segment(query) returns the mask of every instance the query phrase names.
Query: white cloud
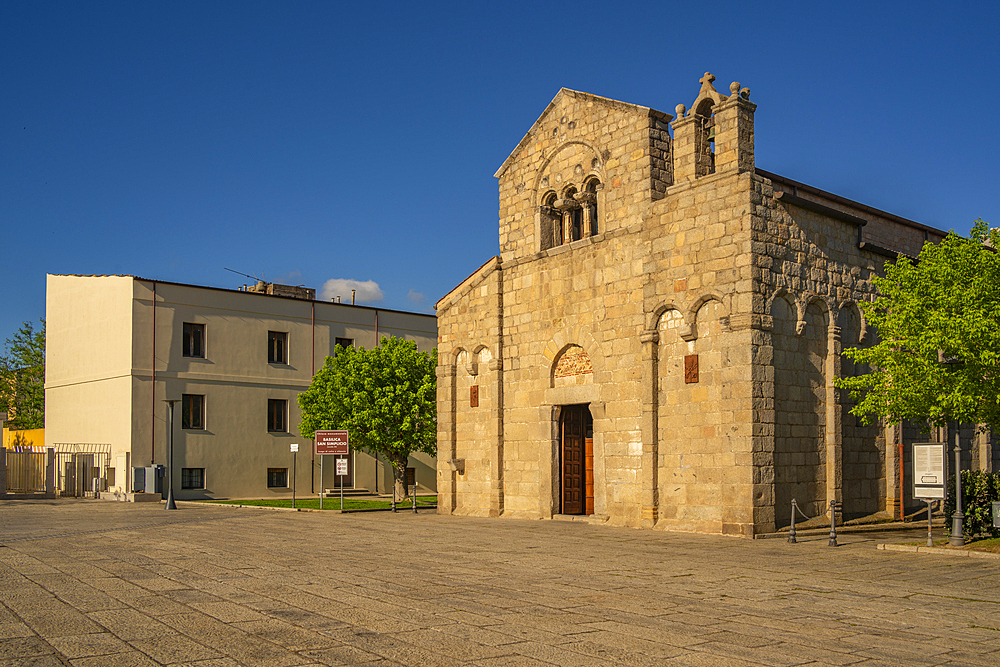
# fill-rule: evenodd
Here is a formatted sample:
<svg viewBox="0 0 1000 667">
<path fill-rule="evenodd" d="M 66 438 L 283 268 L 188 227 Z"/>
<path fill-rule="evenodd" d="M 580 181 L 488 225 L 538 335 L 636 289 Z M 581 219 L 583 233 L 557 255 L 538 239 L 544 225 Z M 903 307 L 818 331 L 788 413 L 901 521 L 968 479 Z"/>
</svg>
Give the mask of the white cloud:
<svg viewBox="0 0 1000 667">
<path fill-rule="evenodd" d="M 337 296 L 341 297 L 341 303 L 351 303 L 352 290 L 356 290 L 355 299 L 356 303 L 364 303 L 381 301 L 384 297 L 383 291 L 374 280 L 362 281 L 350 279 L 329 279 L 323 285 L 320 296 L 321 300 L 334 300 Z"/>
<path fill-rule="evenodd" d="M 416 291 L 412 289 L 410 289 L 407 295 L 407 299 L 416 306 L 422 305 L 426 298 L 424 294 Z"/>
</svg>

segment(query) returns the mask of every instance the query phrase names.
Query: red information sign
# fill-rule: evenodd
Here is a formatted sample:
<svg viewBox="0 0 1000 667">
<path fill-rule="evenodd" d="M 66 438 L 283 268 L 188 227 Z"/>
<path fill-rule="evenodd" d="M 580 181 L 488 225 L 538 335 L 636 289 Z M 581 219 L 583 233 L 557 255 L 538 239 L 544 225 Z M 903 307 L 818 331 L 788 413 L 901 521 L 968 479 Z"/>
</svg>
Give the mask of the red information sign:
<svg viewBox="0 0 1000 667">
<path fill-rule="evenodd" d="M 349 454 L 349 438 L 348 431 L 344 430 L 317 430 L 315 433 L 315 453 L 318 455 L 345 455 Z"/>
</svg>

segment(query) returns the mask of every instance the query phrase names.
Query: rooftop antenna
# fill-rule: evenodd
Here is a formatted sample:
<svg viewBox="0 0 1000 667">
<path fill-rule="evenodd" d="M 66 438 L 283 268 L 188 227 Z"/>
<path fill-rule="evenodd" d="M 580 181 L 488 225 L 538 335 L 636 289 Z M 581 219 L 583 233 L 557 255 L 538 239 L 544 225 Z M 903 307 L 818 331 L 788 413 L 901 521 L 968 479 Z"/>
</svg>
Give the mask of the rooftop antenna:
<svg viewBox="0 0 1000 667">
<path fill-rule="evenodd" d="M 255 280 L 259 280 L 256 276 L 248 274 L 247 274 L 237 271 L 224 267 L 223 267 L 225 271 L 226 270 L 237 274 Z"/>
<path fill-rule="evenodd" d="M 257 282 L 264 282 L 260 277 L 259 279 L 256 275 L 252 275 L 233 270 L 226 267 L 222 267 L 226 270 L 234 273 L 251 279 Z M 243 287 L 237 288 L 241 291 L 246 291 L 246 285 L 241 286 Z"/>
</svg>

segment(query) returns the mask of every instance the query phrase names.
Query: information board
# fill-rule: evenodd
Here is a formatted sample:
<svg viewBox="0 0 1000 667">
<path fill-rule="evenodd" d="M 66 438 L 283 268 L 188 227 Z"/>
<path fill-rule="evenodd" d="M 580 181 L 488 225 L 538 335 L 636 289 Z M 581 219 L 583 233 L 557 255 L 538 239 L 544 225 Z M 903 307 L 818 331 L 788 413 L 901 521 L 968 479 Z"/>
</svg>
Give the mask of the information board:
<svg viewBox="0 0 1000 667">
<path fill-rule="evenodd" d="M 346 476 L 349 474 L 348 463 L 348 458 L 338 458 L 336 461 L 336 476 Z"/>
<path fill-rule="evenodd" d="M 913 455 L 913 497 L 917 499 L 931 500 L 945 498 L 946 481 L 945 458 L 945 443 L 913 443 L 912 447 Z"/>
<path fill-rule="evenodd" d="M 349 454 L 349 435 L 347 430 L 317 430 L 315 433 L 315 455 L 345 455 Z"/>
</svg>

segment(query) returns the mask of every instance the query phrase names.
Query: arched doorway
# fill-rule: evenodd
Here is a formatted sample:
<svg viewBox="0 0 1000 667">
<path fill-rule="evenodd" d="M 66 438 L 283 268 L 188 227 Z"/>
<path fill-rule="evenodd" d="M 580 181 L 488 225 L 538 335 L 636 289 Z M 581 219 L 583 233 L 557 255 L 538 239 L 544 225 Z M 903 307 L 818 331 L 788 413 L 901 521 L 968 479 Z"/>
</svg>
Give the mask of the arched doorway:
<svg viewBox="0 0 1000 667">
<path fill-rule="evenodd" d="M 593 419 L 587 404 L 564 406 L 560 413 L 559 431 L 561 444 L 560 451 L 560 495 L 560 514 L 577 515 L 589 515 L 594 513 L 594 465 L 593 442 Z"/>
</svg>

